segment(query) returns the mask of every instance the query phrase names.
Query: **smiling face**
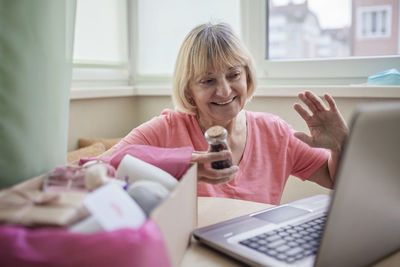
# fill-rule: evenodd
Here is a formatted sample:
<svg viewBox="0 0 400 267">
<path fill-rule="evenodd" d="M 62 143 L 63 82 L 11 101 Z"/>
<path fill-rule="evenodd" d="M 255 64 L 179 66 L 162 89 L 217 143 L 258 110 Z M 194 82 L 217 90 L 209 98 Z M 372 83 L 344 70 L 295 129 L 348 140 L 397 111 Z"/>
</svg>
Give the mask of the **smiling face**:
<svg viewBox="0 0 400 267">
<path fill-rule="evenodd" d="M 227 66 L 221 70 L 213 71 L 195 76 L 190 82 L 189 89 L 190 94 L 194 101 L 197 108 L 197 112 L 201 125 L 206 128 L 215 125 L 219 125 L 224 126 L 230 123 L 238 114 L 243 108 L 246 102 L 247 96 L 247 86 L 246 71 L 243 66 L 237 65 L 239 66 Z"/>
</svg>

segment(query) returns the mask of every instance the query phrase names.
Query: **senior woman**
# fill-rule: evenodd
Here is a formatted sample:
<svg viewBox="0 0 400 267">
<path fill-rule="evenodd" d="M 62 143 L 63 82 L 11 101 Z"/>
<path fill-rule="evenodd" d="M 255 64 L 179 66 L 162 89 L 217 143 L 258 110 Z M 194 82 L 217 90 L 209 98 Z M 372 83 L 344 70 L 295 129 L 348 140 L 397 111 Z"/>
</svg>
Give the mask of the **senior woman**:
<svg viewBox="0 0 400 267">
<path fill-rule="evenodd" d="M 198 196 L 213 196 L 235 198 L 279 205 L 284 186 L 290 174 L 305 180 L 313 181 L 327 188 L 333 188 L 334 176 L 342 145 L 348 133 L 348 129 L 333 100 L 329 95 L 323 96 L 328 104 L 327 108 L 322 100 L 311 92 L 300 93 L 299 97 L 312 113 L 307 112 L 301 105 L 295 103 L 294 108 L 308 124 L 311 136 L 294 131 L 288 124 L 275 115 L 244 110 L 245 105 L 253 96 L 256 85 L 255 69 L 249 53 L 227 23 L 213 24 L 207 23 L 194 28 L 185 38 L 178 54 L 174 72 L 173 99 L 176 110 L 166 110 L 160 115 L 134 129 L 113 148 L 129 144 L 142 144 L 170 148 L 188 146 L 195 148 L 191 160 L 198 163 Z M 228 130 L 228 143 L 231 151 L 215 152 L 207 152 L 208 144 L 204 137 L 204 133 L 209 127 L 219 125 Z M 231 167 L 217 170 L 209 167 L 209 162 L 229 159 L 233 162 Z"/>
</svg>

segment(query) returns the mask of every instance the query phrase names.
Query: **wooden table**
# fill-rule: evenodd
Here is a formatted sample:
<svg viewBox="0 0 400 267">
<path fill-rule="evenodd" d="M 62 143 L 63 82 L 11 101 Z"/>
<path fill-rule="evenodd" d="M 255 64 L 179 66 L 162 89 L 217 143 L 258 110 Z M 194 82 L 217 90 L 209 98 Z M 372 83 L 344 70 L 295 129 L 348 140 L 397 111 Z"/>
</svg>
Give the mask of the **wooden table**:
<svg viewBox="0 0 400 267">
<path fill-rule="evenodd" d="M 240 200 L 232 199 L 209 197 L 198 197 L 198 227 L 202 227 L 222 221 L 271 207 L 272 205 Z M 209 267 L 228 266 L 244 266 L 241 263 L 200 243 L 193 238 L 192 238 L 191 243 L 187 250 L 181 263 L 181 267 L 205 266 Z M 397 252 L 372 266 L 379 267 L 400 267 L 400 251 Z"/>
</svg>

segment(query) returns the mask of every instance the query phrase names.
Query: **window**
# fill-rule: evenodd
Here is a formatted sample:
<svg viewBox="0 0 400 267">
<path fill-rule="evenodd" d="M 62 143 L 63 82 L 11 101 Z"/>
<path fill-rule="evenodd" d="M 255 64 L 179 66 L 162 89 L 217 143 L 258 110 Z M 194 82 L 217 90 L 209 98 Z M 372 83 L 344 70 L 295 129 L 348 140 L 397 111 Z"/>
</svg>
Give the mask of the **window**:
<svg viewBox="0 0 400 267">
<path fill-rule="evenodd" d="M 376 5 L 377 6 L 360 7 L 357 11 L 357 39 L 372 38 L 391 38 L 391 28 L 392 16 L 391 18 L 392 10 L 392 6 L 384 5 L 386 6 Z"/>
<path fill-rule="evenodd" d="M 264 22 L 260 19 L 258 23 L 265 23 L 265 28 L 258 27 L 258 32 L 265 32 L 265 43 L 263 47 L 256 47 L 256 58 L 264 58 L 264 62 L 257 62 L 263 71 L 262 75 L 268 80 L 268 84 L 293 84 L 301 82 L 305 84 L 358 84 L 364 82 L 368 76 L 384 69 L 400 67 L 399 51 L 400 45 L 398 35 L 400 24 L 398 17 L 392 16 L 393 9 L 398 9 L 398 1 L 382 0 L 377 1 L 349 0 L 339 0 L 335 1 L 325 0 L 256 0 L 249 4 L 251 12 L 262 12 L 257 10 L 261 8 L 265 13 L 259 14 L 259 18 L 265 18 Z M 397 27 L 391 29 L 391 24 Z"/>
<path fill-rule="evenodd" d="M 166 82 L 171 77 L 179 47 L 188 31 L 200 23 L 221 21 L 229 23 L 241 37 L 254 57 L 262 84 L 312 84 L 348 84 L 365 82 L 366 77 L 379 71 L 400 66 L 399 0 L 335 0 L 202 0 L 77 0 L 74 53 L 74 83 L 96 82 L 117 85 L 127 85 L 136 84 L 146 81 L 155 82 Z"/>
<path fill-rule="evenodd" d="M 173 71 L 176 57 L 181 44 L 186 34 L 197 25 L 208 22 L 228 22 L 240 36 L 241 30 L 240 0 L 204 0 L 200 1 L 196 0 L 138 0 L 137 3 L 137 34 L 136 67 L 136 74 L 140 77 L 152 75 L 166 76 L 170 76 Z"/>
<path fill-rule="evenodd" d="M 129 77 L 129 70 L 127 28 L 127 0 L 78 0 L 76 8 L 75 30 L 74 53 L 74 70 L 73 77 L 74 81 L 87 80 L 102 80 L 103 84 L 106 80 L 111 81 L 123 81 L 127 82 Z"/>
</svg>

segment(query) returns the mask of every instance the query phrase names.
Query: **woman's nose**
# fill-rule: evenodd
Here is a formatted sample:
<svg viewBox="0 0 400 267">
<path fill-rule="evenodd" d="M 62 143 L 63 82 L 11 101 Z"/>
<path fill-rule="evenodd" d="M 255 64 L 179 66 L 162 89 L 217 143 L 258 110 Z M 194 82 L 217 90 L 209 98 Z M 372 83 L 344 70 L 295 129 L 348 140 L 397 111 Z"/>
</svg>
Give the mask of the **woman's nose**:
<svg viewBox="0 0 400 267">
<path fill-rule="evenodd" d="M 231 89 L 229 82 L 225 79 L 221 79 L 219 83 L 217 85 L 216 95 L 222 97 L 226 97 L 230 96 L 232 90 Z"/>
</svg>

